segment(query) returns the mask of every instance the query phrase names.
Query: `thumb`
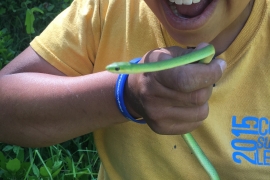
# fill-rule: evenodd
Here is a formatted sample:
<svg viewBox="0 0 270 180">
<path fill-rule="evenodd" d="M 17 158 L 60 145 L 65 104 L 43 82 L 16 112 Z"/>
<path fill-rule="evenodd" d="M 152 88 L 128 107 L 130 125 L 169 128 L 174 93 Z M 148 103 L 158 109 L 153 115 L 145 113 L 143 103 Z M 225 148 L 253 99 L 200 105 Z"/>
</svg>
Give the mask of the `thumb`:
<svg viewBox="0 0 270 180">
<path fill-rule="evenodd" d="M 227 66 L 226 62 L 224 60 L 220 59 L 216 59 L 214 58 L 217 64 L 219 65 L 222 72 L 223 73 Z M 209 45 L 209 43 L 201 43 L 194 49 L 195 51 L 203 48 Z"/>
<path fill-rule="evenodd" d="M 214 61 L 218 64 L 222 72 L 223 73 L 227 66 L 226 60 L 225 62 L 223 59 L 215 59 Z"/>
</svg>

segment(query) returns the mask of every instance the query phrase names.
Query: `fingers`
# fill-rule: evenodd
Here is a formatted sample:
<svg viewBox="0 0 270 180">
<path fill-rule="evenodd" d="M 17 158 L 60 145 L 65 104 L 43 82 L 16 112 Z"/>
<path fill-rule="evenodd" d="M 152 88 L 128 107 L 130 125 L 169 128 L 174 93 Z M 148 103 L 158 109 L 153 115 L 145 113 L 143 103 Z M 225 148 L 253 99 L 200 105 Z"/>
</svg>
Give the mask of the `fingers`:
<svg viewBox="0 0 270 180">
<path fill-rule="evenodd" d="M 156 107 L 155 109 L 151 108 L 146 109 L 147 113 L 146 118 L 151 119 L 152 123 L 151 124 L 155 123 L 156 124 L 171 124 L 174 122 L 178 122 L 185 123 L 202 121 L 206 118 L 207 118 L 209 110 L 208 103 L 199 106 L 189 107 L 181 107 L 173 106 L 161 107 L 163 108 Z"/>
<path fill-rule="evenodd" d="M 208 103 L 206 103 L 202 105 L 189 108 L 170 107 L 150 109 L 149 113 L 143 118 L 147 118 L 148 124 L 152 130 L 159 134 L 164 134 L 168 135 L 173 134 L 183 134 L 191 131 L 198 127 L 198 126 L 202 124 L 203 120 L 207 118 L 209 110 L 209 108 Z"/>
<path fill-rule="evenodd" d="M 163 105 L 170 106 L 184 107 L 188 107 L 199 106 L 205 104 L 209 99 L 212 93 L 213 86 L 212 85 L 204 88 L 189 92 L 176 91 L 172 89 L 165 87 L 158 83 L 147 83 L 145 86 L 144 90 L 140 91 L 140 96 L 142 100 L 147 101 L 152 101 L 156 99 L 160 100 L 160 102 L 163 102 Z"/>
<path fill-rule="evenodd" d="M 208 101 L 212 93 L 213 86 L 221 77 L 226 65 L 225 61 L 218 59 L 214 59 L 208 64 L 201 64 L 199 63 L 186 65 L 167 70 L 150 73 L 138 74 L 129 75 L 129 76 L 126 86 L 126 103 L 129 110 L 136 117 L 143 117 L 147 122 L 150 128 L 157 133 L 162 134 L 181 134 L 189 132 L 193 130 L 202 124 L 203 120 L 207 118 L 209 111 Z M 177 47 L 163 48 L 152 51 L 146 54 L 142 59 L 144 63 L 158 61 L 168 59 L 177 56 L 185 54 L 191 51 L 195 51 L 207 45 L 208 44 L 200 44 L 196 49 L 188 50 Z"/>
<path fill-rule="evenodd" d="M 222 76 L 222 74 L 225 68 L 226 68 L 226 64 L 223 60 L 219 59 L 215 59 L 209 64 L 202 64 L 198 63 L 196 64 L 190 64 L 183 66 L 182 66 L 168 70 L 162 71 L 159 72 L 154 74 L 157 81 L 164 86 L 165 86 L 171 89 L 183 92 L 191 92 L 195 90 L 211 86 L 219 80 Z"/>
<path fill-rule="evenodd" d="M 158 134 L 165 135 L 178 135 L 185 134 L 192 131 L 200 126 L 203 122 L 201 121 L 197 122 L 193 122 L 183 123 L 175 123 L 167 124 L 167 126 L 163 124 L 149 124 L 149 126 L 152 130 Z"/>
</svg>

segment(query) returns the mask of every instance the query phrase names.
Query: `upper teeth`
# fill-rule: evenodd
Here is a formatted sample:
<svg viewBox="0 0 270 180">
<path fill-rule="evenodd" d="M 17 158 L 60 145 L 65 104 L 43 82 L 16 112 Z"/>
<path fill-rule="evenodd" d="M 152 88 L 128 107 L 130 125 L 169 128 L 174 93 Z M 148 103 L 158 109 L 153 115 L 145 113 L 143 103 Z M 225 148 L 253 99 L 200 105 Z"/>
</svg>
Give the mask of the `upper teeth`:
<svg viewBox="0 0 270 180">
<path fill-rule="evenodd" d="M 198 3 L 202 0 L 170 0 L 168 1 L 173 2 L 179 5 L 185 4 L 183 5 L 191 5 L 193 3 Z"/>
</svg>

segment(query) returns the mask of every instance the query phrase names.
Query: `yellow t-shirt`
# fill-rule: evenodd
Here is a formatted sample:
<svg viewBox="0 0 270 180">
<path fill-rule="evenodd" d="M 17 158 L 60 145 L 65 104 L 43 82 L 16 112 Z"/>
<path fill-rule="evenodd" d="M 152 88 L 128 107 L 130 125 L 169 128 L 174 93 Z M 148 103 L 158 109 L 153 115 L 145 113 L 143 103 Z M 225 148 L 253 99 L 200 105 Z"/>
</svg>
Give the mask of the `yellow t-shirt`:
<svg viewBox="0 0 270 180">
<path fill-rule="evenodd" d="M 269 0 L 255 0 L 252 12 L 244 28 L 228 49 L 219 56 L 227 61 L 228 66 L 221 80 L 217 83 L 209 102 L 210 112 L 208 117 L 201 127 L 192 132 L 197 141 L 217 170 L 222 179 L 270 179 L 270 79 L 270 45 L 270 13 Z M 148 51 L 160 47 L 178 45 L 163 28 L 143 0 L 75 0 L 72 5 L 57 17 L 40 36 L 35 38 L 31 43 L 36 52 L 54 66 L 69 76 L 76 76 L 103 71 L 107 65 L 115 61 L 128 61 L 133 58 L 142 56 Z M 190 150 L 184 142 L 180 135 L 168 136 L 155 134 L 147 125 L 136 124 L 131 121 L 94 132 L 95 141 L 102 163 L 98 179 L 126 179 L 131 180 L 146 179 L 209 179 L 206 173 Z"/>
</svg>

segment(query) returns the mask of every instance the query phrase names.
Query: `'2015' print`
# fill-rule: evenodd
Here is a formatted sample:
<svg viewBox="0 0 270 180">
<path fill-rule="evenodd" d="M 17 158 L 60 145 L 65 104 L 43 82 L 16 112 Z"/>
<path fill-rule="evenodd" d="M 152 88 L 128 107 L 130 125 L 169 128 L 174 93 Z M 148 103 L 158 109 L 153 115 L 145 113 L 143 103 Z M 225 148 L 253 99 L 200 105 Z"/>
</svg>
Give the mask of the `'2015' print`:
<svg viewBox="0 0 270 180">
<path fill-rule="evenodd" d="M 270 137 L 269 139 L 270 131 L 270 121 L 265 117 L 260 118 L 252 116 L 247 116 L 241 119 L 237 119 L 237 117 L 233 115 L 232 120 L 232 128 L 231 132 L 235 138 L 231 141 L 231 145 L 233 149 L 232 158 L 235 163 L 241 164 L 245 162 L 255 165 L 266 166 L 270 166 Z"/>
</svg>

